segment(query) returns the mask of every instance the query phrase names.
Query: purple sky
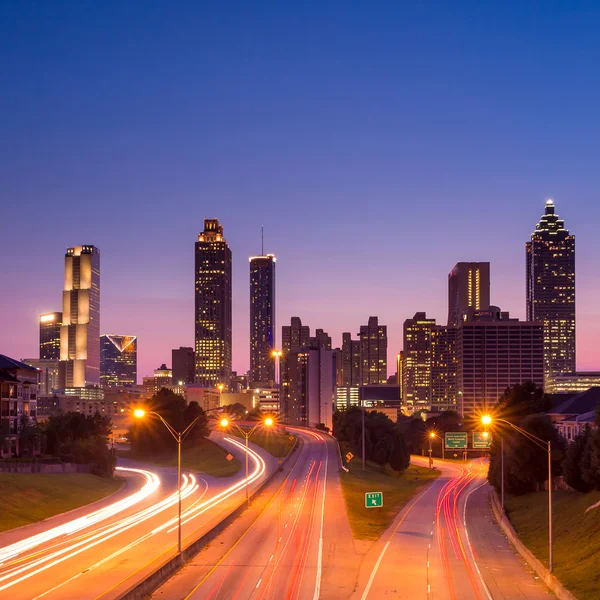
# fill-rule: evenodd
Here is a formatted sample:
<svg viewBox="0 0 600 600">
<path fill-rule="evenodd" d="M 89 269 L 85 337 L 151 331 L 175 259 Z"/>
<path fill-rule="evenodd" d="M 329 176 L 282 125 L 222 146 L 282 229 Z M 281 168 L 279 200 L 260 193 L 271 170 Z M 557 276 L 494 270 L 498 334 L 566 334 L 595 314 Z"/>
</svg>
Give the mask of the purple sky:
<svg viewBox="0 0 600 600">
<path fill-rule="evenodd" d="M 139 335 L 138 378 L 170 359 L 170 348 L 193 344 L 194 242 L 205 217 L 219 217 L 234 256 L 234 369 L 248 369 L 248 256 L 260 252 L 260 226 L 265 225 L 265 251 L 277 254 L 277 330 L 295 314 L 312 328 L 325 328 L 339 345 L 342 330 L 356 333 L 372 314 L 388 325 L 390 374 L 395 370 L 394 355 L 401 348 L 402 322 L 419 310 L 445 323 L 447 315 L 447 274 L 457 261 L 491 261 L 492 301 L 519 318 L 525 314 L 524 245 L 551 196 L 577 241 L 578 369 L 600 370 L 600 323 L 598 261 L 600 254 L 598 183 L 600 15 L 597 5 L 522 7 L 520 3 L 483 7 L 476 3 L 433 3 L 427 8 L 388 2 L 377 8 L 335 3 L 302 6 L 182 3 L 175 12 L 167 3 L 132 1 L 89 4 L 3 3 L 0 7 L 0 59 L 6 67 L 0 105 L 4 117 L 0 139 L 3 269 L 0 299 L 0 352 L 18 358 L 37 356 L 39 313 L 61 309 L 63 257 L 66 247 L 90 242 L 102 250 L 102 332 Z"/>
</svg>

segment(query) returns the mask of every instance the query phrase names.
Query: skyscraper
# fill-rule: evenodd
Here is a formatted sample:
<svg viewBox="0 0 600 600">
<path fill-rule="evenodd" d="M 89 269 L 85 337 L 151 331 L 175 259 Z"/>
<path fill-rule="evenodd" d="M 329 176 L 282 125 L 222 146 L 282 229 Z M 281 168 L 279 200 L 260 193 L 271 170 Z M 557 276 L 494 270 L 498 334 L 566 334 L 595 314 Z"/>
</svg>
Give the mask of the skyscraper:
<svg viewBox="0 0 600 600">
<path fill-rule="evenodd" d="M 470 307 L 479 310 L 490 306 L 490 262 L 458 262 L 449 274 L 448 279 L 448 295 L 449 302 L 448 325 L 456 327 L 462 318 L 464 312 Z"/>
<path fill-rule="evenodd" d="M 275 361 L 271 354 L 276 344 L 275 321 L 275 277 L 276 257 L 272 254 L 250 257 L 250 378 L 252 387 L 260 386 L 275 381 Z"/>
<path fill-rule="evenodd" d="M 544 213 L 531 236 L 531 241 L 526 243 L 526 298 L 527 320 L 541 322 L 544 327 L 544 368 L 546 380 L 559 374 L 575 372 L 576 368 L 575 280 L 575 238 L 564 226 L 564 221 L 559 219 L 552 200 L 547 200 Z"/>
<path fill-rule="evenodd" d="M 544 382 L 544 374 L 543 325 L 538 322 L 523 322 L 509 316 L 508 312 L 501 312 L 498 307 L 492 306 L 485 310 L 477 311 L 468 308 L 466 320 L 462 321 L 457 330 L 457 385 L 459 392 L 457 400 L 457 410 L 463 416 L 476 414 L 481 411 L 488 411 L 494 406 L 507 387 L 529 381 L 541 386 Z"/>
<path fill-rule="evenodd" d="M 62 312 L 51 313 L 40 315 L 40 339 L 39 358 L 46 360 L 60 360 L 60 330 L 62 322 Z"/>
<path fill-rule="evenodd" d="M 368 324 L 360 327 L 359 334 L 361 362 L 361 374 L 360 381 L 361 385 L 382 383 L 386 383 L 387 379 L 387 326 L 378 324 L 378 317 L 369 317 Z"/>
<path fill-rule="evenodd" d="M 457 394 L 457 368 L 456 343 L 457 329 L 454 327 L 437 325 L 431 329 L 431 404 L 432 410 L 455 410 Z"/>
<path fill-rule="evenodd" d="M 100 339 L 100 351 L 101 355 L 100 368 L 100 377 L 102 385 L 111 387 L 130 386 L 136 385 L 137 381 L 137 340 L 136 336 L 127 335 L 103 334 Z"/>
<path fill-rule="evenodd" d="M 194 383 L 194 363 L 194 349 L 190 347 L 181 347 L 178 349 L 172 349 L 172 373 L 173 381 L 178 385 L 180 381 L 184 384 Z"/>
<path fill-rule="evenodd" d="M 360 370 L 361 366 L 360 353 L 360 340 L 352 340 L 351 333 L 346 332 L 342 334 L 342 345 L 341 352 L 342 356 L 343 386 L 358 386 L 360 382 Z"/>
<path fill-rule="evenodd" d="M 61 383 L 64 388 L 83 388 L 100 384 L 100 250 L 92 245 L 84 245 L 67 249 L 65 260 L 65 277 L 64 282 L 60 353 Z"/>
<path fill-rule="evenodd" d="M 425 312 L 417 312 L 412 319 L 406 319 L 403 326 L 403 343 L 402 388 L 401 395 L 404 406 L 409 410 L 429 409 L 431 405 L 431 379 L 432 357 L 432 331 L 436 326 L 436 320 L 428 318 Z"/>
<path fill-rule="evenodd" d="M 198 240 L 195 245 L 195 383 L 211 388 L 222 382 L 228 390 L 231 376 L 232 356 L 232 260 L 231 251 L 223 236 L 223 228 L 217 219 L 204 219 L 204 231 L 198 235 Z"/>
<path fill-rule="evenodd" d="M 300 317 L 292 317 L 290 326 L 282 326 L 282 349 L 284 356 L 291 351 L 299 349 L 308 345 L 310 337 L 310 330 L 309 326 L 303 326 Z"/>
</svg>

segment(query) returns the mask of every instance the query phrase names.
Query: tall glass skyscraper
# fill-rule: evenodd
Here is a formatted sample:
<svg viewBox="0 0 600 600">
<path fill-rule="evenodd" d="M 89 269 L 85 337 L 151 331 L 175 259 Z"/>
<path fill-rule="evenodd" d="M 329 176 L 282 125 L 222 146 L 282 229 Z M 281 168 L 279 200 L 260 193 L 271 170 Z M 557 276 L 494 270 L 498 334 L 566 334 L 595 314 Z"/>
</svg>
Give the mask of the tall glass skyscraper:
<svg viewBox="0 0 600 600">
<path fill-rule="evenodd" d="M 448 275 L 448 306 L 449 310 L 448 321 L 449 326 L 457 327 L 463 318 L 463 313 L 469 308 L 480 310 L 488 308 L 490 304 L 490 262 L 458 262 Z"/>
<path fill-rule="evenodd" d="M 134 386 L 137 382 L 137 340 L 136 336 L 127 335 L 105 334 L 100 337 L 101 364 L 100 378 L 103 386 L 119 387 L 122 386 Z"/>
<path fill-rule="evenodd" d="M 54 360 L 58 361 L 60 358 L 60 331 L 62 323 L 62 313 L 58 312 L 51 313 L 40 315 L 40 339 L 39 358 L 46 360 Z"/>
<path fill-rule="evenodd" d="M 564 221 L 557 217 L 553 200 L 547 200 L 544 213 L 531 236 L 531 241 L 526 243 L 526 298 L 527 320 L 541 322 L 544 327 L 544 374 L 546 381 L 559 374 L 576 372 L 575 275 L 575 238 L 564 226 Z"/>
<path fill-rule="evenodd" d="M 87 386 L 100 384 L 100 255 L 99 249 L 92 245 L 84 245 L 67 249 L 65 260 L 65 271 L 60 351 L 61 384 L 67 388 L 83 388 Z"/>
<path fill-rule="evenodd" d="M 207 387 L 213 387 L 222 382 L 228 390 L 231 377 L 232 355 L 232 258 L 231 251 L 223 236 L 223 228 L 217 219 L 204 219 L 204 231 L 198 235 L 198 240 L 195 244 L 195 382 Z"/>
<path fill-rule="evenodd" d="M 275 279 L 276 257 L 272 254 L 250 257 L 250 378 L 252 387 L 265 385 L 275 381 L 275 360 L 272 355 L 276 342 L 275 335 Z"/>
</svg>

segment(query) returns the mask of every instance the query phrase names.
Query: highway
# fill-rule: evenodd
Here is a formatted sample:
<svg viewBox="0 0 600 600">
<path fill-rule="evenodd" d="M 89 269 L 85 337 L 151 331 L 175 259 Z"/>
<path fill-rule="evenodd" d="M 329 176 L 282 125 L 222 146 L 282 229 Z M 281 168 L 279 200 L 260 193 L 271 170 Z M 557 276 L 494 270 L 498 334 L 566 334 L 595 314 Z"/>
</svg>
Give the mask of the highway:
<svg viewBox="0 0 600 600">
<path fill-rule="evenodd" d="M 353 589 L 353 578 L 360 560 L 353 549 L 351 535 L 339 486 L 337 445 L 327 434 L 290 429 L 304 441 L 294 465 L 280 479 L 262 501 L 258 500 L 253 514 L 246 515 L 247 522 L 225 532 L 212 544 L 154 594 L 153 598 L 212 600 L 222 599 L 234 600 L 257 599 L 270 600 L 330 597 L 347 597 Z"/>
<path fill-rule="evenodd" d="M 377 599 L 389 596 L 400 599 L 459 600 L 539 600 L 551 598 L 544 585 L 537 581 L 516 555 L 492 518 L 488 503 L 487 462 L 476 460 L 465 465 L 435 462 L 442 473 L 437 480 L 409 502 L 397 517 L 392 526 L 368 552 L 361 567 L 357 588 L 352 597 L 360 600 Z M 413 463 L 427 465 L 427 459 L 411 457 Z"/>
<path fill-rule="evenodd" d="M 177 493 L 176 470 L 172 468 L 148 467 L 132 471 L 133 462 L 123 461 L 121 473 L 129 483 L 127 493 L 98 507 L 82 508 L 65 515 L 0 536 L 0 596 L 17 600 L 77 598 L 81 599 L 118 598 L 123 592 L 149 572 L 154 564 L 176 553 L 177 531 Z M 241 472 L 232 478 L 218 479 L 184 472 L 182 485 L 183 529 L 184 547 L 186 538 L 195 537 L 212 526 L 222 514 L 243 502 L 245 495 L 245 473 Z M 276 467 L 276 461 L 264 451 L 250 446 L 250 489 L 261 483 Z M 243 460 L 245 449 L 239 439 L 217 434 L 230 452 Z"/>
</svg>

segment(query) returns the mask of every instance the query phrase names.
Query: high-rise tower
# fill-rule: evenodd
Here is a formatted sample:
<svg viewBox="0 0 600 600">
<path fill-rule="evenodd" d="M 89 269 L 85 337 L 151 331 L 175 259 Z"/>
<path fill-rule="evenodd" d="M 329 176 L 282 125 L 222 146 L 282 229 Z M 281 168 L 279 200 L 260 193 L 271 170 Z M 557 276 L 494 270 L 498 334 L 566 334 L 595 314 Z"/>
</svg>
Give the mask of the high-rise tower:
<svg viewBox="0 0 600 600">
<path fill-rule="evenodd" d="M 100 339 L 101 346 L 101 369 L 100 376 L 102 385 L 115 387 L 136 385 L 137 381 L 137 337 L 129 335 L 103 334 Z"/>
<path fill-rule="evenodd" d="M 62 323 L 62 313 L 58 312 L 51 313 L 40 315 L 40 339 L 39 358 L 46 360 L 60 360 L 60 330 Z"/>
<path fill-rule="evenodd" d="M 250 378 L 252 387 L 261 386 L 275 381 L 275 361 L 272 355 L 276 342 L 275 335 L 275 279 L 276 257 L 272 254 L 250 257 Z"/>
<path fill-rule="evenodd" d="M 361 365 L 360 385 L 374 384 L 382 384 L 387 382 L 387 326 L 379 324 L 377 316 L 370 316 L 368 322 L 368 324 L 360 327 L 359 334 Z"/>
<path fill-rule="evenodd" d="M 84 245 L 66 249 L 65 270 L 60 350 L 61 386 L 67 388 L 83 388 L 100 384 L 100 252 L 94 245 Z"/>
<path fill-rule="evenodd" d="M 575 280 L 575 238 L 564 226 L 564 221 L 559 219 L 552 200 L 547 200 L 544 213 L 531 236 L 531 241 L 526 243 L 526 298 L 527 320 L 541 322 L 544 326 L 544 374 L 546 380 L 555 375 L 574 372 L 576 368 Z"/>
<path fill-rule="evenodd" d="M 490 305 L 490 262 L 458 262 L 448 276 L 448 306 L 449 310 L 448 317 L 448 325 L 456 327 L 462 319 L 464 313 L 469 307 L 478 310 L 486 308 Z"/>
<path fill-rule="evenodd" d="M 204 231 L 198 235 L 198 240 L 195 244 L 195 382 L 210 388 L 221 383 L 228 389 L 231 376 L 232 354 L 232 260 L 231 251 L 223 236 L 223 228 L 217 219 L 204 219 Z"/>
</svg>

